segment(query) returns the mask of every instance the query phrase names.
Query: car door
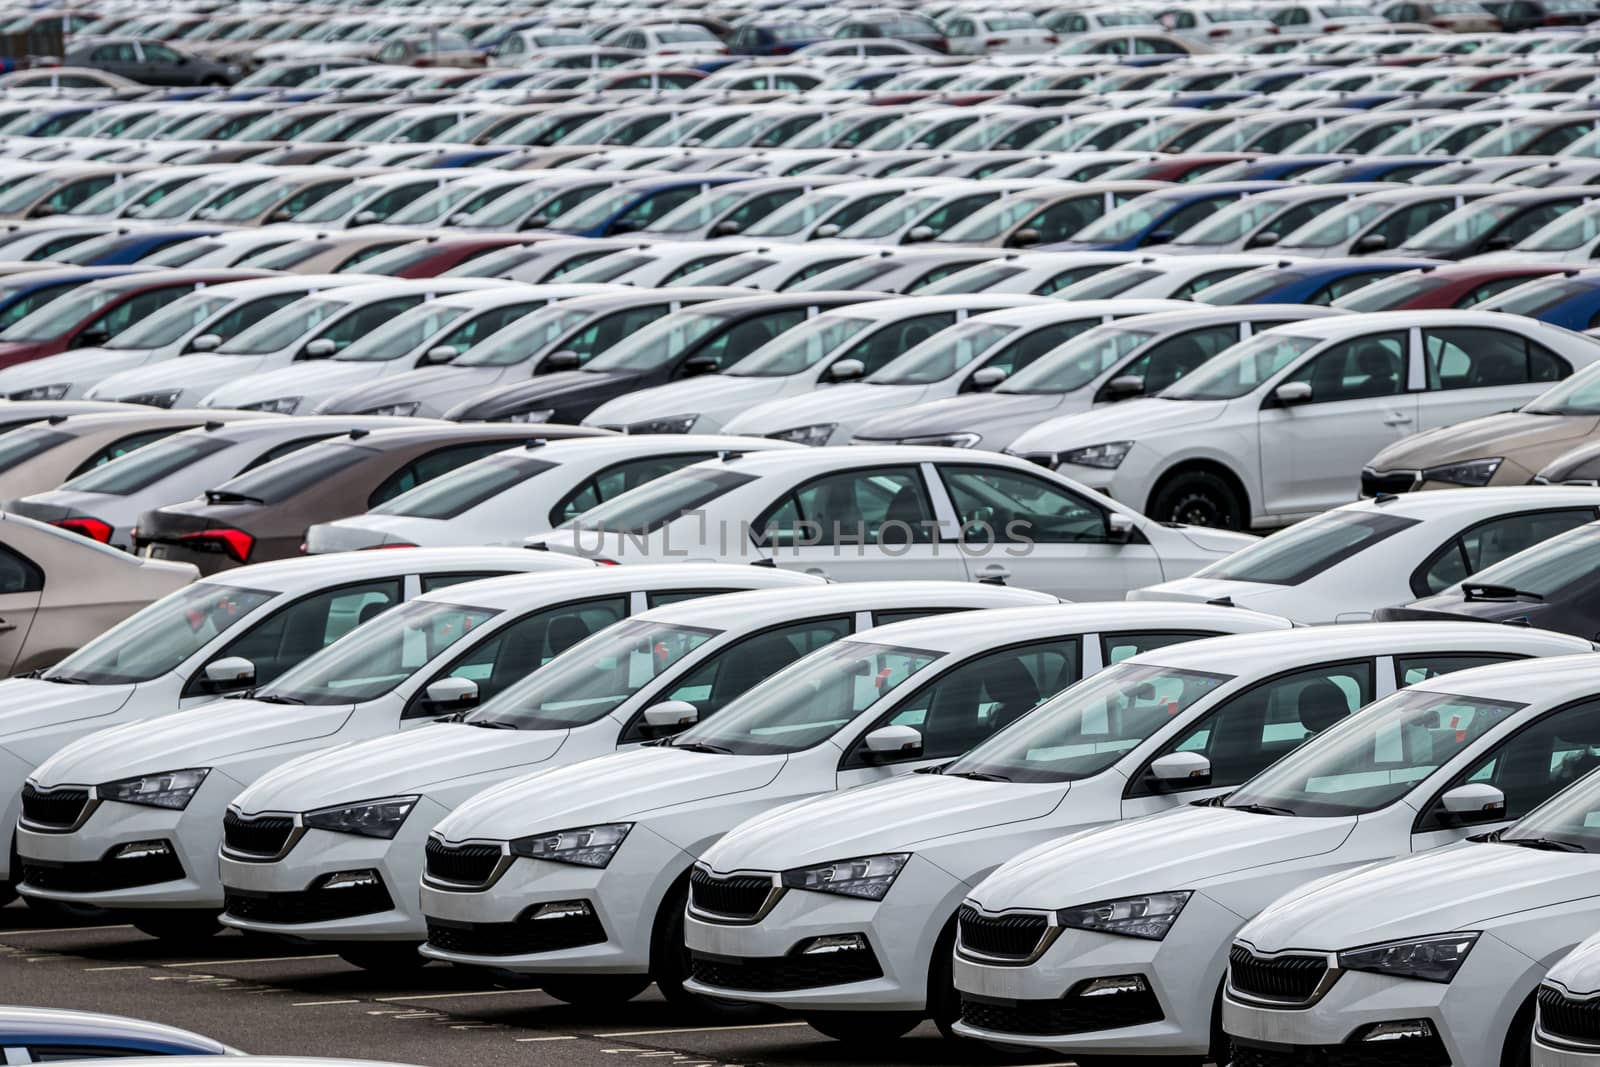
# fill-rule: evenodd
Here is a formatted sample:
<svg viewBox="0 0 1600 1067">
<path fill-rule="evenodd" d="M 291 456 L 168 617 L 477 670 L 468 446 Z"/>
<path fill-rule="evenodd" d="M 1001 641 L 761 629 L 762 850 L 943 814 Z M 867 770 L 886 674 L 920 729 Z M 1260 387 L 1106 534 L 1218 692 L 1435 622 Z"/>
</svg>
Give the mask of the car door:
<svg viewBox="0 0 1600 1067">
<path fill-rule="evenodd" d="M 11 546 L 0 544 L 0 676 L 9 676 L 21 658 L 32 624 L 41 604 L 45 578 L 42 568 Z"/>
<path fill-rule="evenodd" d="M 1473 327 L 1431 327 L 1420 330 L 1420 344 L 1425 375 L 1425 391 L 1421 392 L 1417 430 L 1426 430 L 1520 407 L 1572 372 L 1568 362 L 1548 348 L 1509 330 Z"/>
<path fill-rule="evenodd" d="M 970 580 L 992 580 L 1049 593 L 1071 600 L 1121 600 L 1130 589 L 1161 581 L 1164 576 L 1158 554 L 1137 528 L 1128 536 L 1112 529 L 1110 509 L 1089 496 L 1030 472 L 987 464 L 936 463 L 940 484 L 948 494 L 960 531 L 960 553 Z"/>
<path fill-rule="evenodd" d="M 1259 463 L 1262 474 L 1262 510 L 1275 518 L 1315 513 L 1357 498 L 1359 470 L 1382 447 L 1416 430 L 1418 394 L 1407 387 L 1417 377 L 1409 330 L 1380 331 L 1328 344 L 1305 358 L 1260 396 L 1258 418 Z M 1309 385 L 1311 394 L 1301 402 L 1285 403 L 1278 398 L 1278 390 L 1290 383 Z"/>
</svg>

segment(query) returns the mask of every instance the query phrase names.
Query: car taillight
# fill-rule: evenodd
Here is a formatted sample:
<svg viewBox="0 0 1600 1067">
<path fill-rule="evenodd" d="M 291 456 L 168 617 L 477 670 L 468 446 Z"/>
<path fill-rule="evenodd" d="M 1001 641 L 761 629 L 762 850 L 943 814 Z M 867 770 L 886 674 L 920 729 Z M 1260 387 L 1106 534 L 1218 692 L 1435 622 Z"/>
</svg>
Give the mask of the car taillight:
<svg viewBox="0 0 1600 1067">
<path fill-rule="evenodd" d="M 1005 39 L 998 37 L 990 37 L 985 39 L 984 45 L 987 48 L 999 47 L 1005 45 Z"/>
<path fill-rule="evenodd" d="M 1324 32 L 1336 32 L 1344 29 L 1345 25 L 1341 23 L 1327 23 L 1324 28 Z"/>
<path fill-rule="evenodd" d="M 80 534 L 100 543 L 108 544 L 110 540 L 113 530 L 112 526 L 98 519 L 87 517 L 72 517 L 53 523 L 61 528 Z"/>
<path fill-rule="evenodd" d="M 607 566 L 617 566 L 620 564 L 617 561 L 605 558 L 597 557 L 593 557 L 593 561 L 598 565 Z"/>
<path fill-rule="evenodd" d="M 942 37 L 935 40 L 932 45 L 935 50 L 945 52 L 949 52 L 949 42 L 947 38 Z"/>
<path fill-rule="evenodd" d="M 1060 37 L 1056 34 L 1053 33 L 1045 35 L 1044 39 L 1046 43 L 1054 45 L 1060 43 Z"/>
<path fill-rule="evenodd" d="M 1227 37 L 1230 31 L 1222 28 L 1213 28 L 1207 32 L 1207 38 L 1216 39 Z"/>
<path fill-rule="evenodd" d="M 219 549 L 236 561 L 242 563 L 246 562 L 253 548 L 254 537 L 243 531 L 231 528 L 219 528 L 181 535 L 177 540 L 214 549 Z"/>
<path fill-rule="evenodd" d="M 783 44 L 778 44 L 773 46 L 772 51 L 772 55 L 787 55 L 793 53 L 795 50 L 794 46 Z"/>
</svg>

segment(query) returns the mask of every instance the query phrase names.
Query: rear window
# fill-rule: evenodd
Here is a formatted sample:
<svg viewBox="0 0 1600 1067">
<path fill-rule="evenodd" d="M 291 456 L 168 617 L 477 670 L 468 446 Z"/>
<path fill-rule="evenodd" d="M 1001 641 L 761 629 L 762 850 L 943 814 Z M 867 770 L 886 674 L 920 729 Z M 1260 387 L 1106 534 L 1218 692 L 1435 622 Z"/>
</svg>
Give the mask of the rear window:
<svg viewBox="0 0 1600 1067">
<path fill-rule="evenodd" d="M 231 442 L 209 435 L 184 433 L 156 442 L 68 481 L 62 485 L 63 489 L 123 496 L 138 492 L 206 457 L 228 447 Z"/>
<path fill-rule="evenodd" d="M 0 471 L 7 471 L 72 439 L 73 435 L 61 431 L 38 428 L 22 428 L 0 436 Z"/>
<path fill-rule="evenodd" d="M 1303 522 L 1271 537 L 1255 543 L 1196 573 L 1195 577 L 1289 586 L 1298 585 L 1403 530 L 1417 524 L 1417 520 L 1388 515 L 1353 512 L 1333 512 Z"/>
<path fill-rule="evenodd" d="M 424 483 L 371 509 L 370 513 L 436 519 L 450 519 L 482 504 L 493 497 L 556 466 L 553 462 L 520 455 L 493 455 L 467 465 L 447 475 Z"/>
<path fill-rule="evenodd" d="M 345 443 L 328 442 L 293 452 L 289 455 L 231 479 L 207 494 L 221 498 L 230 498 L 266 504 L 274 504 L 291 498 L 319 482 L 327 480 L 377 454 L 373 450 Z"/>
</svg>

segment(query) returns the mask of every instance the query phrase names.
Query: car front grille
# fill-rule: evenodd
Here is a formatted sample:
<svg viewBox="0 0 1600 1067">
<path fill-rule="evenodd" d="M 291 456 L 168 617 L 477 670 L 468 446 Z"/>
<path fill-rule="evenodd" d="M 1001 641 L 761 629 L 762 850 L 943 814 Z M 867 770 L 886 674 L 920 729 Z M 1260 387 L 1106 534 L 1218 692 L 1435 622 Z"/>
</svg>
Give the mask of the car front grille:
<svg viewBox="0 0 1600 1067">
<path fill-rule="evenodd" d="M 1013 914 L 987 915 L 968 905 L 963 905 L 958 912 L 959 947 L 967 954 L 994 960 L 1023 962 L 1032 958 L 1049 929 L 1049 919 L 1043 914 Z"/>
<path fill-rule="evenodd" d="M 749 875 L 719 876 L 696 866 L 691 872 L 689 893 L 692 908 L 699 914 L 741 921 L 754 921 L 766 911 L 775 889 L 772 877 Z"/>
<path fill-rule="evenodd" d="M 1229 966 L 1229 986 L 1240 995 L 1289 1004 L 1307 1004 L 1314 997 L 1328 970 L 1326 957 L 1311 955 L 1287 955 L 1268 957 L 1259 956 L 1243 946 L 1235 944 L 1230 951 Z"/>
<path fill-rule="evenodd" d="M 1586 1046 L 1600 1046 L 1600 998 L 1577 1000 L 1550 986 L 1541 986 L 1537 995 L 1539 1027 L 1546 1035 L 1560 1042 Z"/>
<path fill-rule="evenodd" d="M 994 1033 L 1026 1035 L 1062 1035 L 1128 1027 L 1161 1021 L 1163 1013 L 1158 1000 L 1148 987 L 1133 991 L 1086 996 L 1080 995 L 1085 981 L 1059 999 L 1037 1000 L 1018 1000 L 962 995 L 961 1020 L 971 1026 Z"/>
<path fill-rule="evenodd" d="M 1450 1067 L 1451 1061 L 1437 1035 L 1426 1038 L 1413 1038 L 1323 1046 L 1276 1046 L 1258 1045 L 1235 1038 L 1232 1043 L 1232 1067 Z"/>
<path fill-rule="evenodd" d="M 21 817 L 33 829 L 48 832 L 68 832 L 79 824 L 89 800 L 89 790 L 80 788 L 39 789 L 31 783 L 24 783 L 21 792 Z"/>
<path fill-rule="evenodd" d="M 382 883 L 367 885 L 323 888 L 294 892 L 265 893 L 228 889 L 225 894 L 224 913 L 243 920 L 269 924 L 294 925 L 330 921 L 389 911 L 394 907 L 391 896 Z"/>
<path fill-rule="evenodd" d="M 1412 470 L 1378 471 L 1365 467 L 1361 473 L 1361 496 L 1372 497 L 1382 493 L 1396 494 L 1413 491 L 1421 483 L 1421 472 Z"/>
<path fill-rule="evenodd" d="M 278 858 L 285 852 L 295 828 L 294 821 L 290 816 L 262 815 L 258 816 L 244 815 L 229 808 L 223 819 L 223 847 L 235 858 L 265 860 Z"/>
<path fill-rule="evenodd" d="M 62 892 L 83 893 L 100 892 L 140 887 L 181 879 L 185 876 L 181 863 L 175 854 L 169 851 L 165 853 L 120 859 L 110 858 L 92 861 L 54 864 L 27 859 L 22 860 L 22 882 L 32 888 Z"/>
<path fill-rule="evenodd" d="M 694 979 L 713 988 L 757 992 L 774 992 L 825 987 L 872 980 L 882 976 L 882 968 L 869 946 L 845 951 L 758 958 L 734 958 L 693 954 L 691 972 Z"/>
<path fill-rule="evenodd" d="M 428 880 L 455 888 L 485 889 L 494 876 L 504 854 L 498 845 L 484 844 L 449 845 L 431 836 L 425 847 L 425 874 Z"/>
<path fill-rule="evenodd" d="M 467 955 L 492 957 L 535 954 L 604 943 L 608 938 L 597 916 L 592 913 L 537 919 L 532 917 L 533 907 L 515 921 L 506 923 L 461 923 L 429 918 L 427 922 L 427 943 L 437 949 Z"/>
</svg>

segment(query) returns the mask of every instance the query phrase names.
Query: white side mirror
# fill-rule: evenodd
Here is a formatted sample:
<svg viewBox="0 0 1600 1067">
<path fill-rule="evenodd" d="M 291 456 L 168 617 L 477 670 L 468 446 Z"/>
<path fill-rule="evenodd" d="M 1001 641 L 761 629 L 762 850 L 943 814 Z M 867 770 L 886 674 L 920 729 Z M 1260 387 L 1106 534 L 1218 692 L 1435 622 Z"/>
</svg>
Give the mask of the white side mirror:
<svg viewBox="0 0 1600 1067">
<path fill-rule="evenodd" d="M 936 236 L 935 231 L 930 227 L 921 225 L 911 228 L 906 239 L 907 243 L 920 243 L 930 241 Z"/>
<path fill-rule="evenodd" d="M 204 669 L 204 675 L 209 688 L 214 692 L 230 691 L 251 688 L 255 682 L 256 669 L 251 661 L 242 657 L 225 657 L 207 664 Z"/>
<path fill-rule="evenodd" d="M 435 681 L 427 686 L 425 692 L 425 699 L 431 704 L 441 708 L 464 708 L 476 704 L 478 697 L 478 688 L 475 682 L 465 678 L 447 677 Z"/>
<path fill-rule="evenodd" d="M 1113 511 L 1107 517 L 1107 530 L 1110 541 L 1121 543 L 1126 543 L 1132 539 L 1136 531 L 1136 527 L 1133 520 L 1127 516 Z"/>
<path fill-rule="evenodd" d="M 659 731 L 672 730 L 687 727 L 698 722 L 698 709 L 690 702 L 679 700 L 668 700 L 646 708 L 643 714 L 645 723 L 654 730 Z"/>
<path fill-rule="evenodd" d="M 1179 751 L 1158 758 L 1151 763 L 1151 774 L 1162 783 L 1173 787 L 1190 786 L 1204 786 L 1210 783 L 1212 775 L 1211 763 L 1207 757 L 1197 752 Z"/>
<path fill-rule="evenodd" d="M 1500 789 L 1486 783 L 1470 783 L 1459 786 L 1444 793 L 1441 800 L 1444 811 L 1460 822 L 1486 822 L 1500 820 L 1506 818 L 1505 797 Z"/>
<path fill-rule="evenodd" d="M 311 341 L 305 347 L 304 352 L 308 358 L 325 358 L 334 354 L 337 349 L 336 343 L 332 339 L 323 338 Z"/>
<path fill-rule="evenodd" d="M 827 223 L 818 227 L 814 233 L 813 238 L 824 239 L 831 238 L 836 236 L 841 232 L 841 227 L 836 224 Z"/>
<path fill-rule="evenodd" d="M 353 225 L 358 226 L 368 225 L 379 221 L 379 217 L 378 212 L 367 210 L 359 212 L 354 216 Z"/>
<path fill-rule="evenodd" d="M 864 739 L 867 752 L 879 762 L 898 757 L 913 758 L 921 754 L 923 746 L 922 734 L 913 727 L 901 725 L 883 726 L 867 734 Z"/>
<path fill-rule="evenodd" d="M 993 388 L 1005 380 L 1009 373 L 1004 368 L 990 366 L 980 368 L 972 374 L 970 380 L 972 387 L 976 390 L 987 390 Z"/>
<path fill-rule="evenodd" d="M 840 359 L 828 367 L 825 377 L 830 381 L 850 381 L 858 379 L 864 376 L 866 368 L 864 363 L 857 359 Z"/>
<path fill-rule="evenodd" d="M 209 352 L 219 347 L 223 340 L 218 334 L 204 334 L 194 339 L 189 346 L 192 351 L 203 352 Z"/>
<path fill-rule="evenodd" d="M 1312 398 L 1312 388 L 1310 384 L 1305 382 L 1290 382 L 1279 385 L 1273 393 L 1280 405 L 1289 406 L 1309 402 Z"/>
<path fill-rule="evenodd" d="M 429 349 L 423 357 L 423 362 L 427 364 L 438 364 L 450 362 L 459 354 L 453 345 L 440 345 Z"/>
</svg>

